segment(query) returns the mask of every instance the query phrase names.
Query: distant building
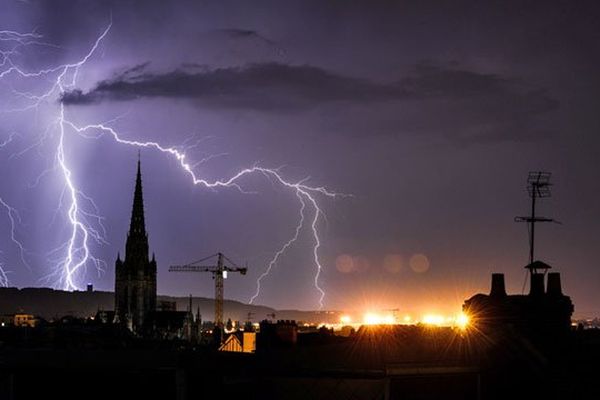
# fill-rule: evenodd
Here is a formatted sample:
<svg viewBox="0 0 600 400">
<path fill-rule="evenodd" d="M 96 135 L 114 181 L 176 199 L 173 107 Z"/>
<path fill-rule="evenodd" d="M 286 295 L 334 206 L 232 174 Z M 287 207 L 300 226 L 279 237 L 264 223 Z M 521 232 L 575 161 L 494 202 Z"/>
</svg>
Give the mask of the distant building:
<svg viewBox="0 0 600 400">
<path fill-rule="evenodd" d="M 298 340 L 298 326 L 295 320 L 279 320 L 275 323 L 265 320 L 260 323 L 259 329 L 259 333 L 257 337 L 257 348 L 259 351 L 263 351 L 273 347 L 284 347 L 296 345 Z"/>
<path fill-rule="evenodd" d="M 176 301 L 168 301 L 162 300 L 158 305 L 157 310 L 162 311 L 176 311 L 177 309 L 177 305 Z"/>
<path fill-rule="evenodd" d="M 195 317 L 192 311 L 192 298 L 190 295 L 189 303 L 187 311 L 177 311 L 177 307 L 176 302 L 165 301 L 161 302 L 158 309 L 150 314 L 148 323 L 150 328 L 149 334 L 156 338 L 165 339 L 179 339 L 196 342 L 199 341 L 201 334 L 201 319 L 199 307 Z"/>
<path fill-rule="evenodd" d="M 14 317 L 14 325 L 18 327 L 34 327 L 38 324 L 38 320 L 34 315 L 30 314 L 15 314 Z"/>
<path fill-rule="evenodd" d="M 228 335 L 224 341 L 219 348 L 219 351 L 234 352 L 254 353 L 256 350 L 256 333 L 254 332 L 237 331 Z"/>
<path fill-rule="evenodd" d="M 157 264 L 153 253 L 152 260 L 149 260 L 149 250 L 148 239 L 145 226 L 141 171 L 140 159 L 138 165 L 130 227 L 126 242 L 125 260 L 121 260 L 120 254 L 117 258 L 115 268 L 116 272 L 115 283 L 115 304 L 116 320 L 122 324 L 126 324 L 133 332 L 141 333 L 148 326 L 150 314 L 156 310 L 156 278 Z"/>
</svg>

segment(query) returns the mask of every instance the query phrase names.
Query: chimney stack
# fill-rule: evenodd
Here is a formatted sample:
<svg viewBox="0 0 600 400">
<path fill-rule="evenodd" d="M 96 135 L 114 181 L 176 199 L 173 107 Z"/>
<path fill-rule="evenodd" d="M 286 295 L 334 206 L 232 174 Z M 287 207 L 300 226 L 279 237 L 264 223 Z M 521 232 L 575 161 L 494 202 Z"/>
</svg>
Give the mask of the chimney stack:
<svg viewBox="0 0 600 400">
<path fill-rule="evenodd" d="M 544 274 L 540 273 L 532 273 L 531 276 L 530 296 L 539 296 L 544 294 L 545 292 L 544 279 Z"/>
<path fill-rule="evenodd" d="M 560 273 L 556 272 L 551 272 L 553 273 L 548 273 L 547 292 L 548 295 L 555 296 L 562 296 Z"/>
<path fill-rule="evenodd" d="M 505 297 L 506 295 L 504 276 L 504 274 L 500 273 L 493 273 L 492 276 L 492 282 L 490 294 L 490 297 Z"/>
</svg>

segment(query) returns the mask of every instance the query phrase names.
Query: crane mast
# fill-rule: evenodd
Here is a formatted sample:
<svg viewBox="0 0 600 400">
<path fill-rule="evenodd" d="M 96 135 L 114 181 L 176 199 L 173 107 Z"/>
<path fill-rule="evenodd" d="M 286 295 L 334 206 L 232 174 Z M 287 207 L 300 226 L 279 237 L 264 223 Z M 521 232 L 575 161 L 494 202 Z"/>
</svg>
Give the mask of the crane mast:
<svg viewBox="0 0 600 400">
<path fill-rule="evenodd" d="M 213 274 L 213 278 L 215 281 L 215 326 L 222 328 L 223 326 L 223 314 L 224 292 L 224 279 L 226 279 L 228 272 L 235 272 L 244 275 L 248 272 L 246 267 L 239 267 L 220 252 L 219 253 L 191 263 L 183 265 L 174 265 L 169 267 L 169 272 L 209 272 Z M 217 257 L 217 261 L 216 265 L 194 265 L 215 257 Z M 231 266 L 225 264 L 226 260 Z"/>
</svg>

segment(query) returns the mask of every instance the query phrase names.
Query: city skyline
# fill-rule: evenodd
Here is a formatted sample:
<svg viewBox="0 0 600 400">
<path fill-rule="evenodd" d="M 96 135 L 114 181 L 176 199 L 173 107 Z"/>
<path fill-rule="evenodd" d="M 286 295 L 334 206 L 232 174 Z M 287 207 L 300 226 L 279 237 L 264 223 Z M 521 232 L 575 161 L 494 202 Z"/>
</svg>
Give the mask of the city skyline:
<svg viewBox="0 0 600 400">
<path fill-rule="evenodd" d="M 600 216 L 595 105 L 599 85 L 594 66 L 598 60 L 598 6 L 533 3 L 482 8 L 472 1 L 449 5 L 294 2 L 284 5 L 266 2 L 261 7 L 233 1 L 227 12 L 216 3 L 109 2 L 84 4 L 64 2 L 11 2 L 0 15 L 2 51 L 10 49 L 9 31 L 41 35 L 14 54 L 3 53 L 0 140 L 0 167 L 6 172 L 0 184 L 0 197 L 7 205 L 0 209 L 0 259 L 11 284 L 20 287 L 56 284 L 50 267 L 64 256 L 64 248 L 51 253 L 69 237 L 68 206 L 63 196 L 64 180 L 56 161 L 58 133 L 50 127 L 62 106 L 69 121 L 78 126 L 105 124 L 127 141 L 151 141 L 185 154 L 197 177 L 214 183 L 256 166 L 278 172 L 288 182 L 298 182 L 345 196 L 314 195 L 323 214 L 316 224 L 321 245 L 318 249 L 325 309 L 414 308 L 444 312 L 456 311 L 470 293 L 488 292 L 490 272 L 507 273 L 507 291 L 521 293 L 528 256 L 527 229 L 512 219 L 529 211 L 525 180 L 530 169 L 553 172 L 553 197 L 540 202 L 540 213 L 564 224 L 540 226 L 536 255 L 562 272 L 564 288 L 576 304 L 575 316 L 599 316 L 595 234 Z M 209 188 L 194 184 L 174 156 L 151 147 L 142 149 L 146 224 L 151 249 L 157 254 L 159 294 L 213 296 L 213 282 L 206 276 L 185 277 L 167 273 L 169 265 L 186 263 L 221 250 L 248 267 L 248 276 L 228 279 L 225 297 L 246 302 L 256 293 L 256 281 L 285 243 L 293 238 L 301 209 L 296 193 L 260 171 L 239 181 L 240 187 Z M 93 199 L 102 220 L 91 218 L 91 227 L 106 226 L 105 242 L 91 242 L 92 255 L 107 263 L 100 274 L 90 264 L 78 284 L 92 283 L 100 290 L 114 289 L 114 259 L 119 251 L 123 254 L 139 146 L 123 144 L 93 130 L 85 136 L 68 129 L 64 156 L 88 211 Z M 262 283 L 257 303 L 279 308 L 318 309 L 320 292 L 315 288 L 314 235 L 308 222 Z M 27 72 L 80 61 L 97 42 L 98 47 L 78 71 L 74 85 L 56 93 L 32 109 L 16 111 L 49 88 L 53 78 L 26 79 L 7 72 L 9 59 Z M 11 236 L 11 216 L 15 221 L 15 239 L 24 246 L 22 252 Z M 308 203 L 306 219 L 315 215 Z"/>
</svg>

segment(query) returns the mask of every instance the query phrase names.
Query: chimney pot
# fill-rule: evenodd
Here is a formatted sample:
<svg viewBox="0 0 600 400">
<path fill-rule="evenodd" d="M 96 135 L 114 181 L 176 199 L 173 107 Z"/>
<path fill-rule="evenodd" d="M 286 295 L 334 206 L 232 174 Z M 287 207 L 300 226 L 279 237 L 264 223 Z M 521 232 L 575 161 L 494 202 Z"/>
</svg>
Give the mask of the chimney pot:
<svg viewBox="0 0 600 400">
<path fill-rule="evenodd" d="M 547 292 L 548 295 L 557 296 L 561 296 L 562 294 L 561 283 L 560 273 L 556 272 L 551 272 L 553 273 L 548 273 Z"/>
<path fill-rule="evenodd" d="M 504 278 L 504 274 L 500 273 L 493 273 L 492 276 L 492 282 L 490 294 L 491 297 L 502 297 L 506 296 L 505 283 Z"/>
<path fill-rule="evenodd" d="M 529 295 L 534 296 L 536 296 L 543 295 L 545 292 L 544 278 L 544 274 L 538 273 L 535 273 L 531 274 L 531 282 L 530 291 Z"/>
</svg>

